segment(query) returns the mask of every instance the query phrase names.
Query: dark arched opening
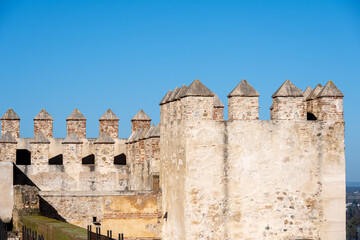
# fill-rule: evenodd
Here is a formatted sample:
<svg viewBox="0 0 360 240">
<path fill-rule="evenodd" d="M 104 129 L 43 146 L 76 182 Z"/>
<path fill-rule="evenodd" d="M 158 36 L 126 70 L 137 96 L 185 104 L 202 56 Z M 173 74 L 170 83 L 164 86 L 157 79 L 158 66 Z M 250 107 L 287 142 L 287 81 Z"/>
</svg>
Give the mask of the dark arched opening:
<svg viewBox="0 0 360 240">
<path fill-rule="evenodd" d="M 123 153 L 114 157 L 114 164 L 119 165 L 126 165 L 126 155 Z"/>
<path fill-rule="evenodd" d="M 83 158 L 82 159 L 82 164 L 95 164 L 95 158 L 94 154 L 91 154 L 87 156 Z"/>
<path fill-rule="evenodd" d="M 307 120 L 317 120 L 316 116 L 312 113 L 308 112 L 307 113 Z"/>
<path fill-rule="evenodd" d="M 31 165 L 31 152 L 29 150 L 25 149 L 17 149 L 16 152 L 16 165 Z"/>
<path fill-rule="evenodd" d="M 63 165 L 63 156 L 64 155 L 60 154 L 54 157 L 49 159 L 49 165 Z"/>
</svg>

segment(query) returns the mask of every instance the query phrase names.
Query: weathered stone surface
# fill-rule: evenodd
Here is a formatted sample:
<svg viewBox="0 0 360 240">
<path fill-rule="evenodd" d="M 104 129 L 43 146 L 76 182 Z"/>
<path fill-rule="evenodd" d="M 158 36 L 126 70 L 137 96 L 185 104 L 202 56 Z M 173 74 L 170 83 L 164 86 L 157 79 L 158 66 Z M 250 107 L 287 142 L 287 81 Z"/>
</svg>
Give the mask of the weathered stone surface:
<svg viewBox="0 0 360 240">
<path fill-rule="evenodd" d="M 5 114 L 1 117 L 1 120 L 20 120 L 19 116 L 15 113 L 13 109 L 9 108 Z"/>
<path fill-rule="evenodd" d="M 12 217 L 12 213 L 14 204 L 13 185 L 13 163 L 11 162 L 0 162 L 0 219 L 5 222 L 8 223 L 11 221 Z"/>
<path fill-rule="evenodd" d="M 141 120 L 144 121 L 151 121 L 151 119 L 142 109 L 130 120 L 133 121 Z"/>
<path fill-rule="evenodd" d="M 42 109 L 34 118 L 34 120 L 53 120 L 52 116 L 44 109 Z"/>
<path fill-rule="evenodd" d="M 316 99 L 319 93 L 323 88 L 324 87 L 320 84 L 318 84 L 311 92 L 306 99 L 307 100 L 312 100 Z"/>
<path fill-rule="evenodd" d="M 327 97 L 344 97 L 343 93 L 340 91 L 332 81 L 329 81 L 324 87 L 318 95 L 318 98 Z"/>
<path fill-rule="evenodd" d="M 139 191 L 138 193 L 129 191 L 119 192 L 100 192 L 91 193 L 87 192 L 59 193 L 53 192 L 40 192 L 41 197 L 52 206 L 57 206 L 59 216 L 72 224 L 85 228 L 89 225 L 93 226 L 92 217 L 96 217 L 97 221 L 101 223 L 101 233 L 111 229 L 114 237 L 121 233 L 129 239 L 158 239 L 160 228 L 158 221 L 159 211 L 159 195 L 152 193 Z M 79 209 L 75 212 L 71 209 Z M 48 217 L 54 217 L 53 215 Z"/>
<path fill-rule="evenodd" d="M 68 121 L 69 120 L 86 120 L 86 119 L 82 113 L 77 109 L 75 109 L 68 117 L 66 120 Z"/>
<path fill-rule="evenodd" d="M 272 96 L 272 98 L 281 97 L 303 97 L 303 94 L 301 90 L 299 89 L 292 83 L 288 80 L 286 80 L 280 87 Z"/>
<path fill-rule="evenodd" d="M 154 129 L 150 136 L 148 137 L 160 137 L 160 125 L 158 124 Z"/>
<path fill-rule="evenodd" d="M 10 132 L 6 132 L 5 134 L 1 136 L 0 141 L 0 143 L 15 143 L 16 145 L 17 141 L 13 136 L 12 136 Z"/>
<path fill-rule="evenodd" d="M 44 109 L 43 109 L 35 116 L 34 121 L 34 136 L 36 136 L 40 131 L 46 136 L 44 137 L 52 138 L 53 136 L 53 119 L 49 113 Z"/>
<path fill-rule="evenodd" d="M 205 115 L 212 103 L 204 98 L 183 98 L 178 104 L 185 106 L 183 113 L 173 110 L 180 109 L 176 104 L 161 107 L 160 175 L 162 186 L 162 203 L 163 211 L 169 217 L 163 222 L 162 239 L 269 239 L 273 240 L 297 238 L 302 239 L 345 239 L 345 221 L 340 219 L 345 219 L 345 182 L 344 131 L 342 119 L 342 99 L 335 97 L 324 98 L 323 106 L 320 111 L 325 121 L 304 121 L 306 117 L 305 105 L 302 92 L 298 91 L 297 97 L 275 96 L 272 111 L 272 119 L 289 121 L 214 121 Z M 279 91 L 279 95 L 289 94 L 284 90 Z M 182 113 L 184 118 L 174 121 Z M 324 168 L 318 164 L 328 164 Z M 326 150 L 326 157 L 322 154 Z"/>
<path fill-rule="evenodd" d="M 118 121 L 119 119 L 113 112 L 111 109 L 108 109 L 100 118 L 99 120 L 101 121 L 102 120 L 109 120 Z"/>
<path fill-rule="evenodd" d="M 50 142 L 44 135 L 41 131 L 30 141 L 30 143 L 41 144 L 50 144 Z"/>
<path fill-rule="evenodd" d="M 260 95 L 244 78 L 230 93 L 228 96 L 228 98 L 237 96 L 238 97 L 259 97 Z"/>
<path fill-rule="evenodd" d="M 116 142 L 104 132 L 101 132 L 98 138 L 96 139 L 94 143 L 97 144 L 113 144 Z"/>
<path fill-rule="evenodd" d="M 151 125 L 150 129 L 149 129 L 144 137 L 146 139 L 148 138 L 152 135 L 153 131 L 157 128 L 153 125 Z"/>
<path fill-rule="evenodd" d="M 305 103 L 302 98 L 298 97 L 275 97 L 277 98 L 273 98 L 273 108 L 271 111 L 271 120 L 306 120 L 306 107 Z"/>
<path fill-rule="evenodd" d="M 218 107 L 214 107 L 213 112 L 213 119 L 219 121 L 225 120 L 224 119 L 224 108 Z"/>
<path fill-rule="evenodd" d="M 214 93 L 212 92 L 203 84 L 197 79 L 195 80 L 194 80 L 188 88 L 186 92 L 184 97 L 191 96 L 196 96 L 209 97 L 213 97 L 214 95 Z"/>
<path fill-rule="evenodd" d="M 308 96 L 309 96 L 313 89 L 309 86 L 308 86 L 303 93 L 304 100 L 306 100 Z"/>
<path fill-rule="evenodd" d="M 176 100 L 178 100 L 185 96 L 186 93 L 188 88 L 184 83 L 182 86 L 175 97 Z"/>
<path fill-rule="evenodd" d="M 43 191 L 52 191 L 44 197 L 45 211 L 53 216 L 80 226 L 91 224 L 94 213 L 106 229 L 117 229 L 119 225 L 129 227 L 129 239 L 245 239 L 261 239 L 272 240 L 296 238 L 334 240 L 345 239 L 345 172 L 343 102 L 341 96 L 330 96 L 335 90 L 330 86 L 329 95 L 304 102 L 304 96 L 274 96 L 270 122 L 258 120 L 258 97 L 231 96 L 229 100 L 229 121 L 223 120 L 222 104 L 218 104 L 213 93 L 183 97 L 160 106 L 160 122 L 157 126 L 151 125 L 149 117 L 140 116 L 132 121 L 132 135 L 127 139 L 119 139 L 110 135 L 116 127 L 111 125 L 112 130 L 100 127 L 99 139 L 85 138 L 86 119 L 68 119 L 68 133 L 65 139 L 48 137 L 39 129 L 36 140 L 16 137 L 18 125 L 6 125 L 5 121 L 18 124 L 20 120 L 3 120 L 4 126 L 11 130 L 0 142 L 0 161 L 16 162 L 17 149 L 30 159 L 30 165 L 17 165 L 14 179 L 22 184 L 27 182 L 37 186 Z M 306 121 L 307 103 L 316 100 L 317 121 Z M 104 119 L 99 122 L 118 122 L 110 113 L 109 120 Z M 279 90 L 278 95 L 289 94 L 284 85 L 285 90 Z M 192 86 L 192 92 L 199 88 Z M 175 98 L 181 93 L 181 88 Z"/>
<path fill-rule="evenodd" d="M 0 162 L 16 162 L 16 153 L 17 145 L 15 142 L 9 142 L 12 141 L 14 140 L 9 140 L 8 136 L 6 139 L 3 140 L 8 141 L 10 141 L 8 142 L 0 142 Z"/>
<path fill-rule="evenodd" d="M 307 113 L 311 113 L 314 114 L 315 117 L 318 117 L 319 110 L 318 99 L 317 97 L 319 93 L 323 88 L 324 87 L 320 84 L 318 84 L 314 89 L 308 96 L 306 99 L 306 107 Z"/>
<path fill-rule="evenodd" d="M 67 122 L 67 135 L 68 135 L 72 132 L 73 132 L 80 138 L 86 138 L 86 119 L 81 112 L 77 109 L 75 109 L 69 116 L 66 120 Z"/>
<path fill-rule="evenodd" d="M 228 103 L 228 113 L 229 119 L 230 121 L 237 120 L 258 120 L 259 118 L 259 102 L 258 97 L 244 97 L 234 96 L 229 98 Z"/>
<path fill-rule="evenodd" d="M 180 90 L 180 88 L 178 87 L 176 87 L 170 96 L 167 102 L 171 102 L 176 100 L 176 96 Z"/>
<path fill-rule="evenodd" d="M 213 117 L 214 120 L 218 120 L 219 121 L 223 120 L 224 116 L 223 118 L 224 109 L 224 105 L 221 101 L 219 97 L 215 94 L 214 98 L 214 102 Z"/>
<path fill-rule="evenodd" d="M 40 132 L 42 132 L 43 133 L 45 137 L 50 138 L 54 137 L 53 136 L 53 121 L 49 120 L 34 120 L 34 136 L 35 136 Z"/>
<path fill-rule="evenodd" d="M 20 119 L 18 115 L 10 108 L 2 117 L 1 120 L 1 135 L 3 135 L 7 132 L 10 132 L 13 137 L 18 138 L 20 137 Z"/>
<path fill-rule="evenodd" d="M 119 124 L 119 118 L 109 109 L 108 109 L 99 120 L 99 133 L 103 132 L 110 136 L 112 138 L 118 138 Z"/>
<path fill-rule="evenodd" d="M 131 123 L 132 121 L 132 132 L 136 131 L 143 128 L 150 127 L 151 125 L 151 119 L 142 109 L 132 118 Z"/>
<path fill-rule="evenodd" d="M 215 93 L 214 96 L 214 107 L 223 108 L 224 106 L 224 105 L 220 99 Z"/>
<path fill-rule="evenodd" d="M 23 224 L 22 225 L 22 220 L 24 216 L 38 215 L 40 214 L 39 203 L 40 201 L 38 192 L 38 188 L 34 186 L 27 186 L 17 185 L 13 188 L 14 193 L 14 197 L 13 220 L 13 225 L 15 230 L 20 231 Z"/>
<path fill-rule="evenodd" d="M 160 102 L 159 105 L 163 105 L 163 104 L 167 103 L 168 100 L 172 93 L 172 90 L 169 90 L 164 97 Z"/>
<path fill-rule="evenodd" d="M 83 143 L 78 137 L 76 134 L 72 132 L 73 133 L 71 133 L 64 139 L 62 143 L 65 144 L 79 144 Z"/>
</svg>

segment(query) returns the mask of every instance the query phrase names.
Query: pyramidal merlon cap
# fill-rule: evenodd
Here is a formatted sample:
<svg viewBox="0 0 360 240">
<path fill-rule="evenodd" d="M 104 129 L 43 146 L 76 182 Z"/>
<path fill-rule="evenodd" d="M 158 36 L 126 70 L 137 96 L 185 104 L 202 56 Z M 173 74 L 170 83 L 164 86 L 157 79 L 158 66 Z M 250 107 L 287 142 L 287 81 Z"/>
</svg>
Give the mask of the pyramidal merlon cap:
<svg viewBox="0 0 360 240">
<path fill-rule="evenodd" d="M 177 94 L 180 90 L 180 88 L 178 87 L 176 87 L 169 98 L 167 102 L 171 102 L 177 99 L 175 99 L 175 98 Z"/>
<path fill-rule="evenodd" d="M 163 104 L 167 103 L 168 100 L 172 93 L 172 90 L 169 90 L 159 104 L 159 105 L 163 105 Z"/>
<path fill-rule="evenodd" d="M 77 109 L 75 109 L 69 116 L 66 120 L 86 120 L 86 119 L 82 113 Z"/>
<path fill-rule="evenodd" d="M 113 112 L 111 109 L 108 109 L 100 118 L 99 120 L 101 121 L 102 120 L 109 120 L 118 121 L 119 119 Z"/>
<path fill-rule="evenodd" d="M 146 138 L 146 134 L 149 132 L 151 127 L 146 127 L 142 133 L 139 137 L 139 140 L 145 139 Z"/>
<path fill-rule="evenodd" d="M 313 89 L 309 86 L 308 86 L 303 93 L 303 96 L 305 99 L 309 96 Z"/>
<path fill-rule="evenodd" d="M 312 100 L 317 98 L 317 96 L 322 89 L 323 89 L 323 86 L 320 84 L 318 84 L 311 92 L 307 97 L 306 100 Z"/>
<path fill-rule="evenodd" d="M 12 136 L 10 132 L 6 132 L 2 137 L 1 135 L 0 142 L 1 143 L 17 143 L 17 140 Z"/>
<path fill-rule="evenodd" d="M 153 125 L 152 124 L 149 130 L 144 137 L 145 138 L 149 138 L 156 127 Z"/>
<path fill-rule="evenodd" d="M 150 136 L 151 137 L 160 137 L 160 122 L 154 129 Z"/>
<path fill-rule="evenodd" d="M 343 93 L 340 91 L 332 81 L 329 81 L 319 93 L 317 96 L 318 98 L 325 97 L 344 97 Z"/>
<path fill-rule="evenodd" d="M 9 108 L 5 114 L 1 117 L 1 120 L 20 120 L 19 116 L 12 110 L 14 109 Z"/>
<path fill-rule="evenodd" d="M 116 142 L 104 132 L 101 132 L 99 135 L 99 136 L 95 141 L 94 143 L 97 144 L 113 144 Z"/>
<path fill-rule="evenodd" d="M 77 135 L 73 132 L 72 132 L 61 142 L 64 144 L 81 144 L 82 142 Z"/>
<path fill-rule="evenodd" d="M 40 130 L 37 135 L 36 133 L 36 136 L 29 142 L 32 143 L 47 144 L 51 143 L 50 142 L 44 135 Z"/>
<path fill-rule="evenodd" d="M 132 132 L 132 133 L 129 138 L 128 138 L 126 142 L 129 143 L 131 143 L 134 139 L 138 132 L 139 131 L 136 131 Z"/>
<path fill-rule="evenodd" d="M 144 121 L 151 121 L 151 119 L 142 109 L 130 120 L 133 121 L 137 121 L 135 120 Z"/>
<path fill-rule="evenodd" d="M 137 133 L 134 137 L 133 141 L 135 142 L 139 140 L 140 136 L 142 135 L 145 130 L 146 129 L 142 128 L 140 129 L 139 129 Z"/>
<path fill-rule="evenodd" d="M 35 116 L 34 120 L 53 120 L 52 116 L 44 109 L 43 109 Z"/>
<path fill-rule="evenodd" d="M 288 80 L 286 80 L 280 87 L 272 96 L 272 98 L 279 97 L 303 97 L 303 94 L 301 90 L 299 89 L 292 83 Z"/>
<path fill-rule="evenodd" d="M 180 88 L 180 89 L 176 96 L 175 97 L 176 100 L 178 100 L 185 96 L 186 92 L 188 88 L 185 84 Z"/>
<path fill-rule="evenodd" d="M 214 95 L 215 94 L 211 91 L 203 84 L 197 79 L 195 80 L 194 80 L 188 88 L 186 92 L 184 97 L 189 96 L 198 96 L 209 97 L 213 97 Z"/>
<path fill-rule="evenodd" d="M 260 95 L 244 78 L 230 93 L 228 96 L 228 98 L 237 96 L 242 97 L 259 97 Z"/>
<path fill-rule="evenodd" d="M 224 106 L 224 105 L 220 99 L 217 95 L 216 93 L 214 96 L 214 107 L 216 107 L 223 108 Z"/>
</svg>

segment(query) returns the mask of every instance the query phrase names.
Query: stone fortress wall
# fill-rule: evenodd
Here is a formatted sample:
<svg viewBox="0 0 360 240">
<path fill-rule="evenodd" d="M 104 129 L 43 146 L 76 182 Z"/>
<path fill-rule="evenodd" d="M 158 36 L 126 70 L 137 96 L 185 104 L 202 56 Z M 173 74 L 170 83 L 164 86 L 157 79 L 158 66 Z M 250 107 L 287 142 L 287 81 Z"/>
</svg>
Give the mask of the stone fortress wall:
<svg viewBox="0 0 360 240">
<path fill-rule="evenodd" d="M 159 214 L 159 147 L 160 127 L 151 125 L 151 120 L 142 109 L 132 120 L 133 130 L 132 137 L 128 139 L 118 139 L 118 118 L 109 108 L 99 120 L 99 137 L 95 139 L 86 138 L 86 118 L 76 108 L 67 119 L 67 138 L 53 138 L 53 117 L 43 109 L 34 119 L 34 138 L 20 138 L 20 117 L 10 108 L 1 119 L 2 133 L 0 140 L 0 161 L 13 163 L 15 167 L 15 184 L 30 184 L 36 186 L 45 205 L 43 214 L 69 222 L 85 228 L 89 224 L 94 224 L 93 216 L 102 224 L 102 230 L 113 230 L 113 234 L 122 233 L 129 237 L 146 237 L 150 239 L 156 239 L 159 234 L 159 226 L 158 222 Z M 11 209 L 7 213 L 7 219 L 11 219 Z"/>
<path fill-rule="evenodd" d="M 95 139 L 86 138 L 86 119 L 76 108 L 67 119 L 67 135 L 66 139 L 52 138 L 53 118 L 43 109 L 34 119 L 34 138 L 20 138 L 20 117 L 10 108 L 1 119 L 0 161 L 14 163 L 15 183 L 26 179 L 40 189 L 41 201 L 53 210 L 53 216 L 82 227 L 94 223 L 93 216 L 104 228 L 126 233 L 127 239 L 187 239 L 315 239 L 330 240 L 345 239 L 345 163 L 344 144 L 343 95 L 331 81 L 324 86 L 318 85 L 313 89 L 309 87 L 303 92 L 287 80 L 273 95 L 273 104 L 270 109 L 271 120 L 259 120 L 259 93 L 245 80 L 241 81 L 228 96 L 228 121 L 223 118 L 224 105 L 217 96 L 197 79 L 188 87 L 184 85 L 168 92 L 160 103 L 160 124 L 152 126 L 150 117 L 141 109 L 132 120 L 132 134 L 127 140 L 118 138 L 118 117 L 109 109 L 99 120 L 99 137 Z"/>
<path fill-rule="evenodd" d="M 52 138 L 53 118 L 43 109 L 34 119 L 34 138 L 20 138 L 19 126 L 20 117 L 10 108 L 1 119 L 2 123 L 2 136 L 0 140 L 0 160 L 12 162 L 43 191 L 91 191 L 152 190 L 152 176 L 159 176 L 159 127 L 150 124 L 151 120 L 142 109 L 132 120 L 132 125 L 139 126 L 144 122 L 148 123 L 142 127 L 134 128 L 130 139 L 118 139 L 118 117 L 109 109 L 99 120 L 100 130 L 98 139 L 86 138 L 86 118 L 76 108 L 67 119 L 67 138 Z M 141 131 L 142 135 L 137 133 Z M 145 169 L 140 171 L 136 169 Z"/>
<path fill-rule="evenodd" d="M 160 172 L 163 212 L 167 214 L 167 221 L 163 222 L 162 237 L 169 240 L 182 239 L 320 239 L 332 240 L 345 239 L 345 165 L 344 144 L 343 95 L 331 81 L 323 87 L 319 84 L 313 91 L 310 87 L 303 92 L 287 80 L 274 94 L 271 108 L 271 120 L 259 120 L 258 92 L 244 79 L 228 96 L 228 120 L 224 122 L 222 114 L 223 105 L 216 95 L 197 79 L 189 87 L 183 86 L 167 93 L 161 103 Z"/>
</svg>

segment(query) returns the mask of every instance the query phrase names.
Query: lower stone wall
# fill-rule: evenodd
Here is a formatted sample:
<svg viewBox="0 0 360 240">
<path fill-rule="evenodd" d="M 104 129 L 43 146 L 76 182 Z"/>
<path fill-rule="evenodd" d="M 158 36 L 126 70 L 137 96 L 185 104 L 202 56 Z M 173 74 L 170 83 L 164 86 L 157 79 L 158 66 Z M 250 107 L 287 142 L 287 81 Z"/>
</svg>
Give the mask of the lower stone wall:
<svg viewBox="0 0 360 240">
<path fill-rule="evenodd" d="M 41 216 L 27 216 L 23 218 L 23 223 L 27 228 L 31 228 L 31 231 L 36 231 L 38 235 L 43 235 L 45 240 L 87 240 L 87 230 L 68 223 L 63 222 L 48 218 Z"/>
<path fill-rule="evenodd" d="M 14 230 L 19 231 L 21 230 L 23 223 L 23 221 L 24 217 L 34 215 L 39 215 L 40 212 L 39 207 L 39 203 L 40 203 L 39 199 L 38 188 L 34 186 L 23 185 L 15 185 L 13 188 L 14 196 L 13 201 L 14 199 L 14 207 L 12 213 L 12 221 Z"/>
<path fill-rule="evenodd" d="M 94 225 L 93 221 L 95 216 L 97 222 L 100 223 L 101 232 L 105 233 L 109 230 L 112 230 L 113 236 L 117 236 L 119 232 L 124 234 L 125 239 L 160 239 L 161 217 L 159 201 L 160 197 L 158 193 L 150 191 L 137 192 L 127 191 L 119 192 L 39 192 L 42 199 L 41 208 L 41 214 L 45 216 L 58 219 L 75 225 L 84 228 L 91 224 L 94 228 L 99 225 Z"/>
</svg>

